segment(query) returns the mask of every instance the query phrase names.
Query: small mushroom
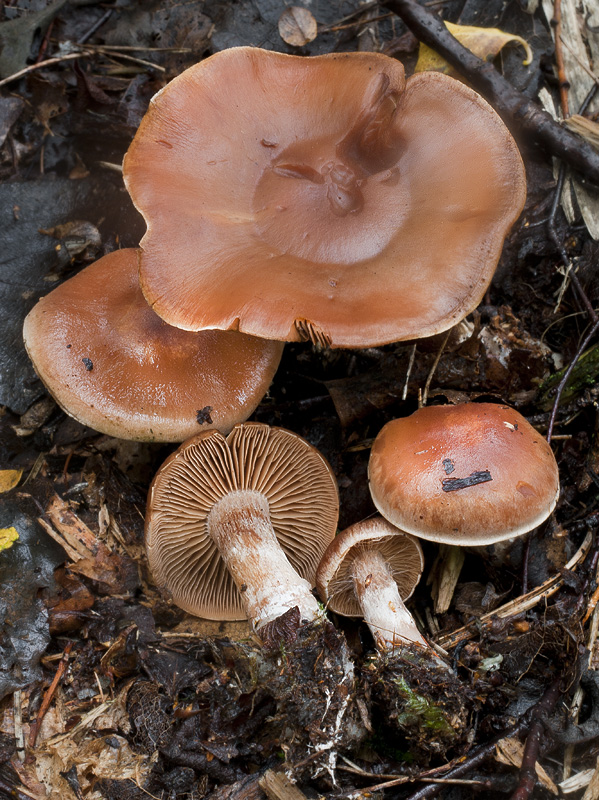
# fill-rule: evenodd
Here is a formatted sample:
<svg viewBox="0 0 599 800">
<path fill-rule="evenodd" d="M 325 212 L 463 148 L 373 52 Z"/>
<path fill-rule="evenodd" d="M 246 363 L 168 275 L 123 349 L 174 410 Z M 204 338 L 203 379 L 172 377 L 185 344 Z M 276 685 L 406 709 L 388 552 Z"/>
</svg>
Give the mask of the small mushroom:
<svg viewBox="0 0 599 800">
<path fill-rule="evenodd" d="M 191 333 L 168 325 L 154 313 L 143 297 L 138 282 L 138 250 L 126 249 L 113 252 L 88 267 L 41 299 L 28 315 L 23 326 L 25 346 L 39 376 L 61 407 L 78 421 L 111 436 L 146 441 L 182 441 L 202 429 L 216 428 L 226 433 L 252 413 L 269 387 L 282 355 L 283 344 L 259 339 L 235 332 L 209 331 Z"/>
<path fill-rule="evenodd" d="M 352 525 L 334 539 L 325 551 L 316 574 L 317 591 L 331 610 L 344 616 L 363 617 L 371 630 L 377 649 L 387 650 L 410 643 L 429 648 L 428 644 L 420 633 L 404 603 L 411 595 L 421 576 L 424 564 L 422 550 L 417 539 L 399 530 L 381 517 L 376 517 Z"/>
<path fill-rule="evenodd" d="M 424 759 L 434 753 L 441 754 L 458 744 L 466 734 L 468 714 L 464 689 L 455 673 L 422 636 L 404 602 L 411 594 L 421 575 L 423 567 L 422 549 L 417 539 L 398 529 L 382 518 L 376 517 L 353 525 L 338 535 L 325 551 L 316 575 L 317 590 L 332 611 L 347 616 L 362 616 L 371 630 L 378 654 L 365 660 L 362 675 L 374 707 L 382 710 L 385 726 L 405 736 L 414 754 Z"/>
<path fill-rule="evenodd" d="M 433 71 L 405 78 L 401 62 L 378 53 L 338 53 L 308 58 L 244 46 L 221 51 L 183 72 L 155 96 L 124 159 L 124 183 L 149 227 L 141 242 L 141 288 L 155 311 L 169 323 L 188 330 L 232 328 L 261 337 L 342 347 L 365 347 L 436 334 L 453 326 L 479 304 L 493 275 L 505 237 L 525 204 L 525 173 L 516 144 L 496 112 L 468 86 Z"/>
<path fill-rule="evenodd" d="M 297 606 L 302 619 L 312 621 L 319 616 L 319 606 L 311 591 L 321 554 L 334 536 L 338 514 L 338 496 L 335 478 L 325 458 L 303 438 L 289 431 L 253 422 L 236 426 L 227 438 L 215 431 L 200 434 L 183 444 L 162 466 L 151 485 L 146 520 L 146 544 L 150 566 L 157 583 L 171 592 L 174 602 L 189 613 L 211 619 L 250 619 L 257 629 Z"/>
<path fill-rule="evenodd" d="M 447 544 L 476 546 L 489 544 L 521 535 L 540 525 L 553 511 L 559 495 L 559 477 L 557 465 L 550 446 L 522 415 L 507 406 L 489 403 L 466 403 L 461 405 L 424 407 L 408 417 L 391 421 L 381 430 L 372 447 L 369 465 L 369 481 L 373 501 L 380 513 L 394 525 L 418 537 Z"/>
</svg>

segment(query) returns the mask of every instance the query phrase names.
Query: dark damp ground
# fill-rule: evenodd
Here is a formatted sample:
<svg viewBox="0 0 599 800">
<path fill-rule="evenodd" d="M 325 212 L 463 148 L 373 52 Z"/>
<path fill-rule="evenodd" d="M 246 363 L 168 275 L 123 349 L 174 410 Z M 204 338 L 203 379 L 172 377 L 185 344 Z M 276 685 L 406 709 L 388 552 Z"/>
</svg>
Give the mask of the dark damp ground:
<svg viewBox="0 0 599 800">
<path fill-rule="evenodd" d="M 263 648 L 243 624 L 211 624 L 191 620 L 160 595 L 148 574 L 143 548 L 143 516 L 148 482 L 173 447 L 130 443 L 102 436 L 68 418 L 43 391 L 21 345 L 22 320 L 37 298 L 103 254 L 138 243 L 145 227 L 123 188 L 119 165 L 152 95 L 180 71 L 212 52 L 243 43 L 305 55 L 359 49 L 388 52 L 413 68 L 419 43 L 400 21 L 375 3 L 307 2 L 320 27 L 315 41 L 300 48 L 285 44 L 277 29 L 285 4 L 278 0 L 126 2 L 7 0 L 0 25 L 0 78 L 6 78 L 34 62 L 71 53 L 74 43 L 87 42 L 89 55 L 36 69 L 0 88 L 0 299 L 0 536 L 19 539 L 0 553 L 0 709 L 0 797 L 131 798 L 253 798 L 444 797 L 449 799 L 521 797 L 549 798 L 551 785 L 595 767 L 599 751 L 599 695 L 595 673 L 599 658 L 592 648 L 599 485 L 599 355 L 593 339 L 567 382 L 557 413 L 553 442 L 563 486 L 555 515 L 534 534 L 516 544 L 501 567 L 491 556 L 468 553 L 447 613 L 436 613 L 431 592 L 440 573 L 437 546 L 425 543 L 426 573 L 409 606 L 428 637 L 444 645 L 456 673 L 445 688 L 433 672 L 418 672 L 413 660 L 374 658 L 367 628 L 341 618 L 307 631 L 284 619 Z M 528 178 L 528 204 L 508 239 L 485 303 L 469 316 L 466 339 L 444 346 L 428 389 L 428 403 L 487 400 L 512 404 L 545 435 L 561 371 L 570 365 L 590 324 L 585 305 L 599 306 L 598 249 L 576 212 L 570 225 L 559 208 L 550 222 L 576 273 L 585 296 L 564 285 L 564 268 L 548 223 L 556 186 L 550 159 L 520 137 Z M 297 431 L 326 455 L 339 481 L 342 528 L 373 513 L 365 475 L 371 441 L 387 420 L 414 412 L 444 342 L 432 340 L 353 351 L 318 350 L 307 344 L 288 345 L 273 385 L 252 419 Z M 508 46 L 494 62 L 509 80 L 531 98 L 544 86 L 555 93 L 553 44 L 543 15 L 500 0 L 430 3 L 445 20 L 517 32 L 531 43 L 535 59 L 524 68 L 520 49 Z M 516 602 L 501 619 L 483 616 L 553 578 L 557 591 L 532 606 Z M 439 708 L 454 703 L 461 735 L 447 743 Z M 530 778 L 535 758 L 545 770 L 541 784 L 524 783 L 519 771 L 525 741 Z M 463 756 L 461 782 L 429 784 L 420 778 L 443 779 L 448 761 Z M 506 730 L 512 738 L 473 757 Z M 578 728 L 566 717 L 578 697 Z M 585 542 L 584 557 L 564 568 Z"/>
</svg>

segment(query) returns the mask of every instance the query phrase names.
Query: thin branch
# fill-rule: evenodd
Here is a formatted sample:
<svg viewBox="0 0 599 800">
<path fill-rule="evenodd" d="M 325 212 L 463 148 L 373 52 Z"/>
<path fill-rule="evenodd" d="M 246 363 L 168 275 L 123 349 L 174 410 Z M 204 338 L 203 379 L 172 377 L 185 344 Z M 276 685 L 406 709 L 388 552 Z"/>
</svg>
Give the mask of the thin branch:
<svg viewBox="0 0 599 800">
<path fill-rule="evenodd" d="M 0 80 L 0 87 L 14 81 L 33 71 L 55 64 L 79 58 L 88 57 L 93 54 L 84 50 L 79 52 L 51 58 L 31 65 L 23 69 L 4 79 Z"/>
<path fill-rule="evenodd" d="M 536 767 L 540 749 L 542 735 L 544 731 L 543 718 L 549 715 L 554 708 L 561 693 L 560 684 L 562 679 L 556 678 L 545 692 L 542 698 L 534 707 L 524 750 L 520 772 L 519 784 L 515 792 L 511 796 L 510 800 L 528 800 L 532 793 L 537 782 Z"/>
<path fill-rule="evenodd" d="M 446 334 L 435 358 L 428 375 L 419 405 L 419 407 L 425 407 L 427 402 L 429 390 L 433 377 L 446 346 L 452 329 L 449 329 Z"/>
<path fill-rule="evenodd" d="M 555 55 L 558 75 L 560 102 L 562 113 L 564 119 L 570 115 L 569 109 L 568 92 L 570 85 L 566 77 L 564 62 L 563 45 L 561 35 L 561 0 L 554 0 L 554 11 L 551 23 L 554 27 L 555 47 Z"/>
<path fill-rule="evenodd" d="M 599 154 L 589 143 L 567 130 L 536 104 L 521 93 L 496 71 L 492 64 L 477 57 L 451 35 L 442 20 L 413 0 L 383 0 L 382 5 L 396 13 L 420 40 L 433 49 L 463 76 L 495 109 L 509 125 L 520 130 L 551 154 L 557 156 L 581 173 L 582 178 L 599 185 Z"/>
<path fill-rule="evenodd" d="M 45 694 L 37 716 L 35 720 L 31 725 L 29 735 L 28 743 L 31 748 L 35 747 L 36 741 L 40 726 L 52 700 L 58 686 L 67 668 L 70 653 L 73 646 L 73 641 L 67 643 L 61 660 L 59 664 L 53 680 Z"/>
</svg>

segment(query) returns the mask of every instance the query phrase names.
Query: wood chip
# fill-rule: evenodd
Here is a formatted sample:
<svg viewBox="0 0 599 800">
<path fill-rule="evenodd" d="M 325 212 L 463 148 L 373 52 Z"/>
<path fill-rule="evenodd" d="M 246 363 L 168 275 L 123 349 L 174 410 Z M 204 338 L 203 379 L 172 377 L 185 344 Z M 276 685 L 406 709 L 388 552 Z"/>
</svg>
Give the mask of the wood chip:
<svg viewBox="0 0 599 800">
<path fill-rule="evenodd" d="M 259 781 L 259 784 L 266 794 L 269 800 L 306 800 L 305 794 L 296 787 L 283 773 L 272 770 L 268 770 Z"/>
</svg>

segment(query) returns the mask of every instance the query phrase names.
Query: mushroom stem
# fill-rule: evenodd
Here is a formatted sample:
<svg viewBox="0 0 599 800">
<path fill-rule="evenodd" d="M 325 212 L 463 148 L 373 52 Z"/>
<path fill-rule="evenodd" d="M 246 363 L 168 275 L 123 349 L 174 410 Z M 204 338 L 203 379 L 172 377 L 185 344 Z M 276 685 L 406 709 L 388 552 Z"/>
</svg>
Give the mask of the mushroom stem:
<svg viewBox="0 0 599 800">
<path fill-rule="evenodd" d="M 383 555 L 374 548 L 361 548 L 359 553 L 353 558 L 352 573 L 355 594 L 362 608 L 364 618 L 372 633 L 377 649 L 382 651 L 392 649 L 407 642 L 413 642 L 430 649 L 429 645 L 419 632 L 399 593 L 397 585 L 390 572 Z"/>
<path fill-rule="evenodd" d="M 309 582 L 299 576 L 288 560 L 277 539 L 271 523 L 268 501 L 261 493 L 249 490 L 238 490 L 229 493 L 213 506 L 208 517 L 208 530 L 229 570 L 242 596 L 247 615 L 257 629 L 294 607 L 299 608 L 302 619 L 311 621 L 317 618 L 319 611 L 318 603 L 312 594 Z"/>
</svg>

